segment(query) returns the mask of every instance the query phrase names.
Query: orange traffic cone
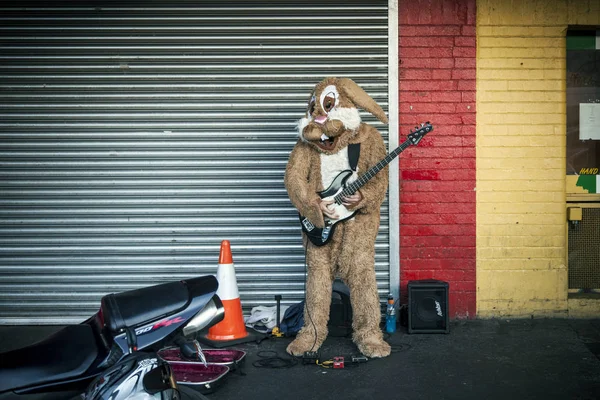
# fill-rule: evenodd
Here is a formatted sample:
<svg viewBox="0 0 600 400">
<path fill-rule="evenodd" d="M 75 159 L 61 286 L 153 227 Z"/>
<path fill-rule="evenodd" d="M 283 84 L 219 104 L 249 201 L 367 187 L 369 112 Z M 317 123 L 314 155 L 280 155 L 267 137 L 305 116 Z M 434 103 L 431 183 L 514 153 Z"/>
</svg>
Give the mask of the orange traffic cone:
<svg viewBox="0 0 600 400">
<path fill-rule="evenodd" d="M 209 329 L 208 334 L 198 339 L 215 347 L 223 347 L 255 340 L 256 336 L 248 333 L 245 326 L 240 298 L 239 295 L 234 265 L 231 253 L 230 244 L 229 240 L 223 240 L 221 244 L 217 273 L 217 280 L 219 284 L 217 294 L 223 303 L 224 311 L 224 319 L 220 322 Z"/>
</svg>

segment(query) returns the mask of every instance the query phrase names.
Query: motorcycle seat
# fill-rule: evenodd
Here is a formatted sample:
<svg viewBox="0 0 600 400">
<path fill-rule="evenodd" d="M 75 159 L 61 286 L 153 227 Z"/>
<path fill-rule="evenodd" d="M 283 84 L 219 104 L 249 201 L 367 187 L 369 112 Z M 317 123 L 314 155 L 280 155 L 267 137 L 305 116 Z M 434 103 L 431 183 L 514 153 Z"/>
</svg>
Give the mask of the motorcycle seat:
<svg viewBox="0 0 600 400">
<path fill-rule="evenodd" d="M 86 324 L 68 326 L 39 342 L 24 348 L 13 350 L 2 354 L 0 358 L 0 392 L 38 385 L 80 377 L 86 372 L 98 355 L 98 350 L 92 327 Z"/>
<path fill-rule="evenodd" d="M 176 281 L 104 296 L 101 300 L 101 309 L 105 324 L 112 332 L 117 332 L 123 329 L 136 327 L 176 313 L 185 308 L 190 303 L 190 295 L 187 287 L 185 283 L 181 281 Z"/>
</svg>

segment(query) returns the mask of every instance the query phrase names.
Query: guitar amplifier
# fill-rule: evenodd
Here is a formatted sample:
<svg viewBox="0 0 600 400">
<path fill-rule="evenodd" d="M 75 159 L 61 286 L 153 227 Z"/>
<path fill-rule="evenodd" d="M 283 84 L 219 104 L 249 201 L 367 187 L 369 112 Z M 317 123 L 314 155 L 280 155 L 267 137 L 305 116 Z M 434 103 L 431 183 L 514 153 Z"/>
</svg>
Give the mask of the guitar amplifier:
<svg viewBox="0 0 600 400">
<path fill-rule="evenodd" d="M 436 280 L 417 280 L 408 282 L 408 333 L 449 333 L 449 303 L 448 299 L 449 285 L 447 282 Z"/>
</svg>

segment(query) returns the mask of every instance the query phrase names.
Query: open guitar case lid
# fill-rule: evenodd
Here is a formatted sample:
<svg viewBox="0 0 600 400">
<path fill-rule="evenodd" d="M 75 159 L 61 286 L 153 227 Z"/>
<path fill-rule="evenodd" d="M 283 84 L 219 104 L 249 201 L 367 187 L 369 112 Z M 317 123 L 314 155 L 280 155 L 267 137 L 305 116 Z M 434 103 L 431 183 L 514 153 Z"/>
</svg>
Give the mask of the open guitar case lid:
<svg viewBox="0 0 600 400">
<path fill-rule="evenodd" d="M 228 372 L 240 369 L 245 360 L 246 352 L 234 349 L 203 349 L 202 351 L 206 359 L 206 365 L 200 361 L 187 359 L 177 347 L 171 347 L 158 351 L 158 356 L 170 365 L 178 385 L 192 388 L 203 394 L 208 394 L 212 392 L 223 384 Z"/>
</svg>

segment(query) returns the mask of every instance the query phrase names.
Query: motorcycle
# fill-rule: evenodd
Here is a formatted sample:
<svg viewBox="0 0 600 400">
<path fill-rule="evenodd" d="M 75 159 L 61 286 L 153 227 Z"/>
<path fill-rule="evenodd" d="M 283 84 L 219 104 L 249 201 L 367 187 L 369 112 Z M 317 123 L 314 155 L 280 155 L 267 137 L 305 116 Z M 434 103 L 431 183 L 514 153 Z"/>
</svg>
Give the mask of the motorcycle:
<svg viewBox="0 0 600 400">
<path fill-rule="evenodd" d="M 0 400 L 17 399 L 27 400 L 44 399 L 68 399 L 86 392 L 87 387 L 107 380 L 106 371 L 123 370 L 123 365 L 130 365 L 130 368 L 151 366 L 150 370 L 156 370 L 147 380 L 152 387 L 151 376 L 160 375 L 167 385 L 169 380 L 175 384 L 167 364 L 153 358 L 137 356 L 137 352 L 153 353 L 168 345 L 177 344 L 183 353 L 192 359 L 198 352 L 197 342 L 186 339 L 192 335 L 223 320 L 224 308 L 217 294 L 218 282 L 214 276 L 210 275 L 191 279 L 161 284 L 104 296 L 98 312 L 80 324 L 67 326 L 41 341 L 32 345 L 0 354 Z"/>
</svg>

